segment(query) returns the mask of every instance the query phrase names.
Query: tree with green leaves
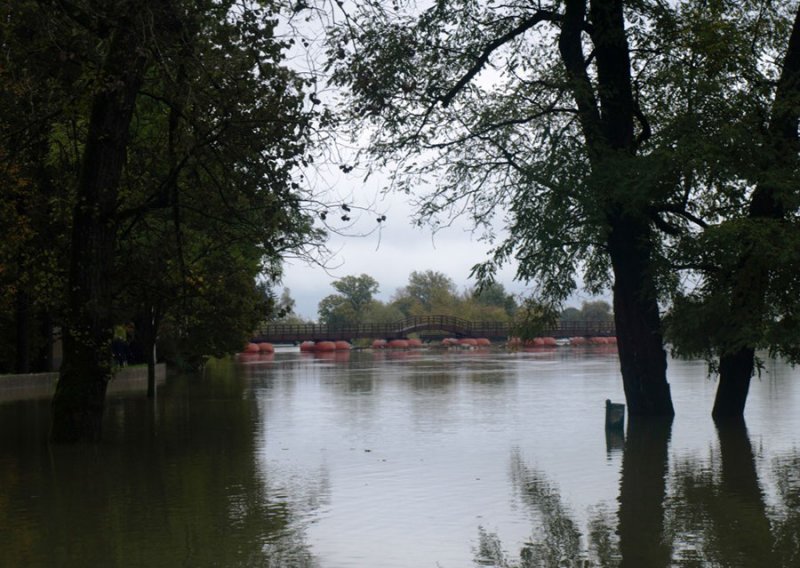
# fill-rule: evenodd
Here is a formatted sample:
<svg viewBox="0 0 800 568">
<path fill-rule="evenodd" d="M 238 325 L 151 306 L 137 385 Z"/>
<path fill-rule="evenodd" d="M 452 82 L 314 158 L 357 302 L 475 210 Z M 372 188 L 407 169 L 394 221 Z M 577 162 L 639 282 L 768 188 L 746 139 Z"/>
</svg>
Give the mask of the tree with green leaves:
<svg viewBox="0 0 800 568">
<path fill-rule="evenodd" d="M 374 295 L 379 292 L 379 284 L 375 279 L 365 273 L 358 276 L 348 275 L 331 283 L 339 294 L 332 294 L 322 299 L 319 304 L 318 313 L 321 322 L 332 326 L 356 325 L 363 322 L 374 299 Z"/>
<path fill-rule="evenodd" d="M 677 262 L 692 271 L 700 285 L 677 296 L 669 320 L 669 337 L 679 354 L 706 357 L 719 372 L 719 384 L 712 414 L 716 420 L 742 418 L 752 376 L 757 363 L 755 350 L 764 348 L 795 361 L 800 360 L 800 321 L 797 317 L 799 290 L 796 276 L 800 267 L 800 245 L 798 173 L 798 126 L 800 122 L 800 9 L 792 4 L 780 2 L 764 5 L 758 20 L 762 29 L 728 27 L 724 40 L 731 44 L 738 36 L 740 48 L 752 51 L 757 65 L 742 68 L 740 52 L 724 53 L 713 64 L 723 61 L 737 70 L 739 87 L 751 100 L 742 112 L 723 127 L 725 136 L 719 136 L 721 152 L 712 160 L 698 160 L 706 171 L 724 170 L 726 183 L 710 206 L 727 209 L 724 219 L 704 212 L 710 222 L 698 233 L 683 236 Z"/>
<path fill-rule="evenodd" d="M 92 440 L 99 438 L 105 389 L 112 372 L 110 344 L 113 325 L 122 317 L 137 321 L 151 344 L 158 335 L 158 322 L 170 322 L 170 334 L 201 347 L 203 356 L 230 351 L 265 313 L 255 286 L 255 277 L 277 278 L 281 256 L 288 252 L 300 253 L 323 237 L 314 227 L 294 172 L 304 159 L 315 113 L 305 97 L 307 82 L 283 65 L 289 40 L 276 34 L 278 4 L 239 5 L 234 2 L 136 2 L 125 0 L 104 3 L 82 0 L 54 5 L 28 2 L 3 5 L 3 74 L 13 76 L 20 87 L 2 90 L 2 117 L 4 171 L 16 180 L 31 179 L 38 199 L 65 212 L 66 283 L 60 318 L 64 335 L 64 359 L 54 401 L 53 439 L 59 441 Z M 10 119 L 15 108 L 26 108 L 30 101 L 45 101 L 36 115 L 18 125 Z M 54 194 L 64 201 L 47 200 L 46 185 L 30 174 L 54 167 Z M 46 153 L 8 154 L 10 135 L 25 149 L 43 140 Z M 64 61 L 54 79 L 47 79 L 53 61 Z M 17 165 L 33 164 L 24 172 Z M 59 89 L 48 90 L 56 79 Z"/>
<path fill-rule="evenodd" d="M 454 281 L 444 273 L 429 269 L 422 271 L 412 271 L 409 276 L 407 285 L 396 291 L 392 301 L 407 317 L 418 315 L 455 315 L 455 307 L 459 302 L 457 289 Z"/>
<path fill-rule="evenodd" d="M 481 279 L 491 279 L 498 266 L 514 256 L 519 263 L 519 278 L 539 281 L 542 297 L 549 302 L 561 303 L 575 288 L 579 270 L 591 292 L 612 282 L 622 375 L 629 407 L 632 414 L 673 415 L 659 315 L 661 237 L 658 226 L 662 216 L 690 217 L 670 166 L 656 154 L 653 136 L 660 93 L 649 70 L 659 68 L 659 54 L 650 49 L 654 33 L 649 23 L 670 9 L 659 2 L 643 2 L 627 7 L 622 1 L 576 0 L 550 4 L 506 4 L 452 0 L 421 7 L 412 2 L 391 5 L 369 0 L 357 3 L 344 22 L 330 32 L 330 58 L 334 82 L 348 89 L 353 118 L 370 131 L 369 151 L 378 164 L 394 165 L 393 187 L 409 193 L 435 172 L 439 178 L 430 193 L 417 195 L 420 218 L 438 222 L 457 211 L 468 211 L 478 225 L 487 227 L 497 207 L 511 208 L 510 238 L 497 246 L 492 260 L 474 270 Z"/>
<path fill-rule="evenodd" d="M 517 308 L 517 302 L 513 295 L 508 293 L 500 282 L 492 282 L 474 289 L 468 295 L 468 299 L 474 300 L 477 304 L 489 307 L 502 308 L 508 317 L 512 317 Z"/>
<path fill-rule="evenodd" d="M 0 26 L 0 186 L 0 335 L 0 367 L 7 371 L 24 372 L 49 370 L 49 356 L 54 322 L 62 311 L 60 302 L 65 286 L 65 258 L 67 254 L 64 235 L 69 225 L 70 196 L 57 182 L 62 174 L 73 176 L 76 172 L 74 148 L 64 136 L 65 128 L 82 129 L 83 125 L 77 118 L 77 102 L 72 94 L 79 79 L 75 64 L 68 56 L 80 43 L 80 37 L 63 37 L 59 43 L 44 39 L 37 31 L 44 24 L 38 3 L 30 1 L 3 4 L 3 20 Z"/>
<path fill-rule="evenodd" d="M 752 371 L 754 349 L 767 346 L 791 357 L 796 350 L 796 228 L 796 57 L 792 30 L 796 4 L 782 1 L 639 2 L 584 0 L 529 4 L 447 1 L 421 6 L 413 2 L 388 4 L 363 0 L 331 34 L 329 54 L 335 82 L 347 88 L 356 122 L 370 132 L 369 153 L 378 165 L 393 167 L 392 187 L 416 195 L 420 220 L 437 224 L 464 210 L 491 235 L 491 216 L 499 208 L 509 208 L 508 238 L 497 243 L 492 258 L 474 269 L 479 279 L 491 279 L 499 266 L 513 258 L 519 263 L 518 278 L 538 283 L 541 300 L 558 305 L 582 282 L 591 293 L 611 286 L 623 382 L 631 414 L 672 415 L 659 304 L 672 302 L 670 333 L 686 337 L 683 351 L 720 357 L 720 388 L 713 415 L 741 415 Z"/>
</svg>

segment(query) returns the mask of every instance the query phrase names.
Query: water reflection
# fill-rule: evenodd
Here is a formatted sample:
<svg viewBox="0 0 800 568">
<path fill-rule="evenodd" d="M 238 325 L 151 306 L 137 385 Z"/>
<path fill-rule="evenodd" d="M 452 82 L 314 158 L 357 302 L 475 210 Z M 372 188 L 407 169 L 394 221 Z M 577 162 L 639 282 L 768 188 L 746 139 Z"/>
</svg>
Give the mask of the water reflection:
<svg viewBox="0 0 800 568">
<path fill-rule="evenodd" d="M 475 566 L 490 566 L 494 568 L 518 568 L 607 566 L 611 565 L 605 555 L 610 554 L 614 547 L 608 544 L 611 538 L 608 521 L 596 516 L 594 529 L 589 535 L 589 546 L 585 547 L 579 525 L 572 511 L 564 504 L 558 488 L 544 473 L 526 465 L 517 451 L 511 457 L 510 475 L 515 492 L 528 509 L 536 523 L 530 539 L 524 543 L 517 557 L 512 558 L 506 551 L 498 535 L 479 527 L 478 540 L 474 561 Z"/>
<path fill-rule="evenodd" d="M 734 421 L 717 425 L 719 445 L 718 455 L 712 455 L 709 465 L 687 460 L 680 464 L 675 476 L 676 488 L 672 509 L 675 538 L 684 545 L 678 555 L 683 564 L 695 563 L 728 566 L 798 566 L 800 562 L 798 535 L 800 531 L 797 509 L 800 487 L 797 482 L 798 457 L 796 453 L 777 469 L 780 489 L 773 516 L 767 506 L 758 473 L 756 458 L 744 421 Z"/>
<path fill-rule="evenodd" d="M 25 435 L 19 445 L 5 438 L 0 464 L 0 566 L 316 566 L 295 520 L 298 513 L 284 493 L 281 482 L 258 470 L 254 457 L 253 423 L 257 409 L 254 399 L 243 396 L 243 384 L 232 376 L 210 377 L 205 385 L 178 383 L 170 394 L 173 404 L 155 406 L 142 398 L 111 400 L 105 430 L 109 442 L 99 447 L 49 447 Z M 9 432 L 19 425 L 6 423 L 16 417 L 14 412 L 1 412 L 0 431 Z"/>
<path fill-rule="evenodd" d="M 496 566 L 500 568 L 521 568 L 577 566 L 623 566 L 657 568 L 670 565 L 670 548 L 664 537 L 664 504 L 671 420 L 631 418 L 625 439 L 620 486 L 618 518 L 615 531 L 612 517 L 602 505 L 597 506 L 590 517 L 586 537 L 582 534 L 575 516 L 563 502 L 558 487 L 541 472 L 526 465 L 517 452 L 511 456 L 511 482 L 537 522 L 530 540 L 521 549 L 518 561 L 510 559 L 504 551 L 497 535 L 480 530 L 475 563 L 480 566 Z"/>
<path fill-rule="evenodd" d="M 644 418 L 632 416 L 629 421 L 623 457 L 619 499 L 619 522 L 618 526 L 620 566 L 635 568 L 647 567 L 654 568 L 669 566 L 672 548 L 664 536 L 664 506 L 668 468 L 668 449 L 673 419 Z"/>
<path fill-rule="evenodd" d="M 672 420 L 644 419 L 633 417 L 626 432 L 616 521 L 601 504 L 592 509 L 584 535 L 574 512 L 564 503 L 558 487 L 542 472 L 525 464 L 518 452 L 512 453 L 510 471 L 513 487 L 534 521 L 533 534 L 516 555 L 509 554 L 497 534 L 480 527 L 474 565 L 502 568 L 565 567 L 620 567 L 719 566 L 740 568 L 759 567 L 796 567 L 800 564 L 800 457 L 797 452 L 776 459 L 773 469 L 776 473 L 778 502 L 772 507 L 767 506 L 759 478 L 756 457 L 744 421 L 735 421 L 717 425 L 719 448 L 708 465 L 696 459 L 678 462 L 674 472 L 669 471 L 669 446 Z"/>
</svg>

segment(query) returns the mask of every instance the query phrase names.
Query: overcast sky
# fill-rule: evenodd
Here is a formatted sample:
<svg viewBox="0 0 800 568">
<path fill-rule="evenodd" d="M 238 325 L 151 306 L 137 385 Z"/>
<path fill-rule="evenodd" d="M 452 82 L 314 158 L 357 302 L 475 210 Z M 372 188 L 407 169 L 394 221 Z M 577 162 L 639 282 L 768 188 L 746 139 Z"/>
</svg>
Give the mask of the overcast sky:
<svg viewBox="0 0 800 568">
<path fill-rule="evenodd" d="M 334 205 L 329 210 L 327 221 L 335 227 L 343 227 L 340 216 L 346 213 L 353 219 L 346 232 L 354 235 L 366 233 L 378 226 L 376 217 L 385 214 L 387 220 L 381 223 L 380 228 L 365 236 L 343 236 L 332 232 L 327 246 L 335 253 L 328 263 L 328 269 L 296 260 L 286 261 L 283 282 L 277 289 L 288 287 L 296 303 L 295 312 L 303 318 L 317 320 L 317 305 L 323 297 L 336 292 L 331 285 L 334 280 L 349 275 L 369 274 L 380 284 L 379 300 L 388 301 L 398 288 L 406 285 L 411 271 L 436 270 L 452 278 L 461 292 L 477 283 L 469 277 L 472 266 L 487 259 L 490 245 L 478 239 L 467 219 L 456 219 L 452 226 L 440 230 L 433 234 L 430 228 L 414 226 L 412 222 L 413 208 L 404 194 L 379 195 L 380 180 L 373 180 L 366 184 L 352 176 L 330 174 L 322 191 L 328 195 L 327 201 Z M 530 289 L 525 284 L 514 281 L 516 265 L 505 266 L 498 274 L 497 280 L 512 294 L 522 294 Z M 339 203 L 367 207 L 369 211 L 347 213 L 340 208 Z M 581 301 L 592 299 L 587 296 L 577 295 L 568 304 L 580 306 Z M 497 218 L 497 226 L 502 227 L 502 213 Z"/>
<path fill-rule="evenodd" d="M 407 284 L 411 271 L 435 270 L 444 273 L 455 281 L 460 291 L 476 284 L 468 276 L 473 265 L 486 259 L 489 245 L 478 241 L 471 233 L 465 220 L 432 235 L 431 229 L 414 227 L 410 220 L 412 209 L 399 195 L 385 201 L 382 208 L 387 218 L 380 231 L 366 236 L 349 237 L 332 234 L 327 246 L 335 253 L 329 264 L 328 270 L 299 261 L 287 261 L 282 285 L 289 288 L 297 304 L 295 311 L 304 318 L 316 319 L 317 305 L 322 298 L 335 292 L 330 282 L 347 275 L 369 274 L 381 284 L 378 299 L 388 301 L 396 289 Z M 513 282 L 514 267 L 507 267 L 498 277 L 509 292 L 518 293 L 526 289 L 522 284 Z M 364 225 L 375 225 L 374 215 L 364 214 Z"/>
</svg>

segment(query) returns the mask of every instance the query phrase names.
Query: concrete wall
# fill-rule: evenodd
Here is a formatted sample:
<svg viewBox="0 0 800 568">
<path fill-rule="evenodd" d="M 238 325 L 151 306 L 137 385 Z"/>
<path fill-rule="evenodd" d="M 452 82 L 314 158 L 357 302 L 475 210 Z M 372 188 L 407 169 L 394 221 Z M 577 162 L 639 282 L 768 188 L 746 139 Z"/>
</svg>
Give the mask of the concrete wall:
<svg viewBox="0 0 800 568">
<path fill-rule="evenodd" d="M 16 400 L 38 398 L 47 398 L 53 395 L 58 377 L 58 372 L 23 374 L 0 375 L 0 401 Z M 110 383 L 107 393 L 124 392 L 133 392 L 139 390 L 146 393 L 147 383 L 147 370 L 146 366 L 120 368 Z M 164 383 L 166 378 L 166 365 L 162 363 L 156 365 L 156 379 L 158 385 Z"/>
</svg>

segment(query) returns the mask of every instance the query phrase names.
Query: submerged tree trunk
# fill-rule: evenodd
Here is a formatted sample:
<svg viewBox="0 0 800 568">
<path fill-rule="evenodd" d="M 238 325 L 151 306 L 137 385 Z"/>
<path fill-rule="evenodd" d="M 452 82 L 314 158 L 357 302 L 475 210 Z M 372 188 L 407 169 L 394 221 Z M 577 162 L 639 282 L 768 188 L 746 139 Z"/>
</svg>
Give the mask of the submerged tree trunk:
<svg viewBox="0 0 800 568">
<path fill-rule="evenodd" d="M 767 168 L 775 170 L 768 173 L 768 178 L 784 172 L 791 176 L 797 164 L 798 142 L 798 123 L 800 119 L 800 9 L 798 7 L 772 106 L 772 111 L 768 128 L 773 159 Z M 768 267 L 759 266 L 760 256 L 757 250 L 746 248 L 745 256 L 741 259 L 738 270 L 733 277 L 730 322 L 731 326 L 760 326 L 769 279 Z M 737 417 L 742 417 L 754 368 L 755 345 L 745 345 L 721 354 L 719 383 L 712 414 L 715 420 Z M 785 216 L 781 195 L 782 189 L 768 182 L 762 182 L 756 188 L 751 198 L 748 215 L 751 220 L 767 219 L 778 220 Z"/>
<path fill-rule="evenodd" d="M 106 386 L 112 375 L 112 351 L 111 276 L 116 234 L 115 212 L 119 183 L 124 165 L 130 125 L 136 98 L 142 82 L 146 60 L 141 36 L 144 32 L 137 27 L 133 15 L 121 17 L 111 39 L 99 91 L 93 98 L 73 220 L 67 300 L 67 324 L 64 329 L 64 357 L 53 403 L 52 441 L 59 442 L 95 441 L 100 438 Z"/>
<path fill-rule="evenodd" d="M 155 341 L 151 341 L 146 343 L 147 380 L 147 398 L 152 399 L 156 399 L 156 360 Z"/>
<path fill-rule="evenodd" d="M 612 227 L 609 237 L 609 251 L 615 275 L 613 290 L 614 314 L 623 384 L 630 415 L 636 416 L 673 416 L 674 412 L 669 385 L 666 379 L 667 360 L 660 328 L 660 319 L 655 286 L 649 264 L 649 228 L 631 219 L 617 218 L 612 221 Z"/>
<path fill-rule="evenodd" d="M 743 348 L 729 354 L 721 355 L 719 371 L 720 376 L 712 413 L 714 420 L 718 422 L 730 418 L 743 417 L 751 379 L 754 369 L 754 356 L 755 350 L 751 348 Z"/>
</svg>

